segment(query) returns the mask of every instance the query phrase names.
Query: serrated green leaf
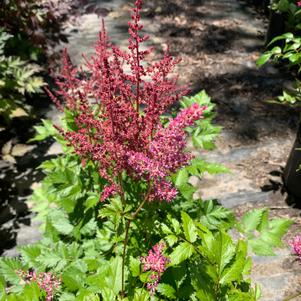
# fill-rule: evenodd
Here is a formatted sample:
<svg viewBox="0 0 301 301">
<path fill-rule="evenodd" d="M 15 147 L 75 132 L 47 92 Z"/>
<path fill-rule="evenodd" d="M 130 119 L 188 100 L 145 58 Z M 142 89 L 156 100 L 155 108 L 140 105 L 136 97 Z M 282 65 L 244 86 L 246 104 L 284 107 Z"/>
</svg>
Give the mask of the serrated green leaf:
<svg viewBox="0 0 301 301">
<path fill-rule="evenodd" d="M 259 239 L 249 239 L 248 242 L 249 246 L 250 246 L 252 251 L 257 255 L 262 256 L 274 256 L 275 254 L 273 251 L 272 247 L 266 244 L 267 243 Z"/>
<path fill-rule="evenodd" d="M 219 271 L 220 275 L 228 263 L 231 261 L 235 254 L 235 249 L 232 240 L 229 235 L 221 231 L 217 235 L 214 240 L 212 246 L 212 252 L 216 254 L 215 255 L 216 261 L 219 266 Z"/>
<path fill-rule="evenodd" d="M 135 292 L 135 294 L 133 300 L 134 301 L 149 301 L 150 299 L 150 295 L 148 291 L 144 289 L 137 289 L 136 287 Z"/>
<path fill-rule="evenodd" d="M 265 209 L 255 209 L 245 213 L 242 218 L 242 223 L 243 227 L 246 232 L 256 230 L 259 225 L 260 225 L 262 218 L 263 215 L 265 211 Z"/>
<path fill-rule="evenodd" d="M 230 228 L 234 223 L 235 222 L 235 218 L 231 210 L 228 209 L 211 200 L 210 201 L 206 201 L 201 204 L 202 214 L 200 218 L 201 223 L 210 229 L 218 229 L 222 227 L 226 229 Z"/>
<path fill-rule="evenodd" d="M 233 262 L 231 262 L 230 266 L 225 269 L 222 273 L 220 280 L 220 283 L 223 285 L 231 283 L 233 281 L 238 281 L 242 279 L 242 275 L 246 261 L 244 252 L 238 252 L 235 254 L 235 258 Z"/>
<path fill-rule="evenodd" d="M 141 271 L 140 267 L 141 265 L 140 260 L 136 258 L 132 257 L 130 259 L 130 270 L 133 277 L 136 277 L 140 275 Z"/>
<path fill-rule="evenodd" d="M 274 234 L 275 235 L 280 239 L 282 238 L 282 236 L 286 234 L 292 224 L 294 223 L 293 220 L 286 219 L 282 218 L 273 218 L 269 223 L 269 232 Z"/>
<path fill-rule="evenodd" d="M 193 246 L 189 243 L 187 242 L 183 242 L 176 247 L 170 255 L 171 264 L 172 266 L 180 264 L 183 261 L 189 258 L 193 255 L 195 251 Z"/>
<path fill-rule="evenodd" d="M 194 192 L 195 194 L 196 188 L 189 184 L 185 185 L 184 185 L 180 187 L 178 187 L 178 189 L 183 197 L 187 200 L 191 200 L 193 197 Z"/>
<path fill-rule="evenodd" d="M 169 298 L 170 299 L 176 299 L 176 292 L 175 290 L 171 285 L 163 283 L 160 283 L 157 288 L 157 291 L 165 297 Z"/>
<path fill-rule="evenodd" d="M 61 234 L 65 235 L 69 235 L 73 230 L 74 227 L 73 226 L 69 221 L 66 215 L 65 215 L 63 211 L 56 209 L 57 210 L 53 210 L 49 213 L 48 217 L 51 222 L 52 226 Z"/>
<path fill-rule="evenodd" d="M 64 292 L 60 295 L 59 300 L 60 301 L 76 301 L 76 298 L 74 294 L 68 292 Z"/>
<path fill-rule="evenodd" d="M 164 238 L 167 242 L 170 247 L 171 247 L 176 243 L 178 242 L 178 237 L 175 235 L 172 234 L 168 235 Z"/>
<path fill-rule="evenodd" d="M 195 242 L 197 238 L 197 230 L 195 225 L 193 221 L 187 213 L 183 212 L 181 212 L 182 225 L 183 227 L 185 238 L 190 242 Z"/>
<path fill-rule="evenodd" d="M 99 202 L 99 195 L 95 193 L 96 194 L 88 195 L 90 196 L 86 199 L 85 204 L 85 212 L 89 210 L 90 208 L 94 208 Z"/>
<path fill-rule="evenodd" d="M 29 283 L 31 284 L 26 284 L 24 288 L 22 293 L 22 297 L 19 300 L 22 298 L 22 300 L 27 301 L 37 301 L 41 300 L 42 294 L 37 283 L 33 282 Z"/>
<path fill-rule="evenodd" d="M 69 291 L 74 292 L 78 290 L 85 285 L 86 275 L 80 270 L 77 268 L 73 267 L 69 267 L 63 272 L 62 277 L 62 279 L 63 285 L 67 287 Z"/>
<path fill-rule="evenodd" d="M 15 273 L 19 270 L 22 269 L 22 264 L 19 260 L 10 258 L 1 258 L 0 261 L 0 275 L 2 276 L 8 281 L 13 284 L 18 284 L 20 281 L 20 277 Z"/>
<path fill-rule="evenodd" d="M 122 287 L 121 282 L 122 261 L 121 257 L 115 257 L 110 261 L 110 265 L 108 274 L 106 278 L 107 286 L 109 288 L 114 292 L 115 296 L 117 296 L 121 290 Z"/>
<path fill-rule="evenodd" d="M 37 266 L 36 265 L 38 256 L 41 254 L 41 248 L 37 245 L 29 245 L 27 246 L 23 246 L 20 248 L 20 252 L 22 257 L 22 261 L 26 264 L 27 264 L 31 267 Z"/>
</svg>

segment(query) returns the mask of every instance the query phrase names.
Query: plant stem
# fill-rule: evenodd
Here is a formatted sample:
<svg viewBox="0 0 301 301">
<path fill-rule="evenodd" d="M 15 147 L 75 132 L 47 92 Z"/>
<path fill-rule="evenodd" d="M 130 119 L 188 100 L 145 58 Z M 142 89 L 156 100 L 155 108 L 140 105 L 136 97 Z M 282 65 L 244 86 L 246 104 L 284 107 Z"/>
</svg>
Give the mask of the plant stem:
<svg viewBox="0 0 301 301">
<path fill-rule="evenodd" d="M 132 218 L 128 220 L 125 231 L 125 238 L 123 246 L 122 265 L 122 284 L 121 297 L 124 298 L 125 294 L 125 283 L 124 278 L 125 266 L 125 262 L 126 248 L 128 243 L 129 235 L 129 231 L 131 223 L 136 217 L 146 202 L 148 198 L 149 194 L 149 191 L 144 199 L 133 214 L 132 213 Z"/>
<path fill-rule="evenodd" d="M 301 296 L 301 292 L 299 292 L 295 294 L 284 299 L 283 301 L 288 301 L 293 299 L 299 296 Z"/>
<path fill-rule="evenodd" d="M 124 298 L 125 292 L 125 283 L 124 279 L 125 261 L 126 249 L 128 241 L 129 235 L 129 231 L 130 225 L 132 220 L 128 220 L 125 232 L 125 238 L 123 246 L 122 264 L 122 284 L 121 297 Z"/>
<path fill-rule="evenodd" d="M 120 195 L 123 206 L 125 206 L 126 202 L 125 204 L 125 195 L 122 183 L 122 175 L 120 172 L 118 175 L 118 179 L 121 190 L 121 194 Z"/>
</svg>

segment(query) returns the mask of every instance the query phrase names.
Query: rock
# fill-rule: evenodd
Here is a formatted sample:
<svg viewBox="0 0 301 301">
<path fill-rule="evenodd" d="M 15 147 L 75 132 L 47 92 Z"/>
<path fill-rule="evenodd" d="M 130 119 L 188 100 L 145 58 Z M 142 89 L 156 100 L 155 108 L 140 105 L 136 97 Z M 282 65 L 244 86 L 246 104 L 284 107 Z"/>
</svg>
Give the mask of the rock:
<svg viewBox="0 0 301 301">
<path fill-rule="evenodd" d="M 21 108 L 16 108 L 18 109 L 13 110 L 10 116 L 11 117 L 13 118 L 18 117 L 25 117 L 29 116 L 25 110 Z"/>
<path fill-rule="evenodd" d="M 52 144 L 46 153 L 46 156 L 57 155 L 62 154 L 63 152 L 61 144 L 60 144 L 57 142 L 56 142 Z"/>
<path fill-rule="evenodd" d="M 31 151 L 36 148 L 36 145 L 19 144 L 17 144 L 13 146 L 11 153 L 12 156 L 21 157 L 25 155 L 27 153 Z"/>
</svg>

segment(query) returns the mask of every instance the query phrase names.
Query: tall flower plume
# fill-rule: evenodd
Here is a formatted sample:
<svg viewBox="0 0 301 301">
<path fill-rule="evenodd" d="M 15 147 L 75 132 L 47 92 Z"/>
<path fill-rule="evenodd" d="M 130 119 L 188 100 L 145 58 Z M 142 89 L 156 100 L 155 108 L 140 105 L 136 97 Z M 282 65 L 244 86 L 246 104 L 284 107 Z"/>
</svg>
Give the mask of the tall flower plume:
<svg viewBox="0 0 301 301">
<path fill-rule="evenodd" d="M 163 200 L 170 201 L 175 197 L 177 192 L 168 179 L 170 175 L 188 163 L 191 157 L 185 151 L 186 140 L 185 127 L 192 125 L 195 121 L 201 118 L 205 107 L 200 107 L 195 104 L 181 112 L 164 127 L 159 117 L 165 112 L 187 92 L 187 88 L 176 84 L 177 76 L 172 74 L 174 67 L 180 60 L 172 58 L 166 50 L 161 60 L 153 63 L 147 62 L 147 57 L 152 51 L 151 47 L 142 49 L 141 44 L 146 42 L 150 37 L 141 34 L 142 25 L 140 21 L 140 12 L 142 5 L 142 0 L 136 0 L 129 23 L 129 45 L 127 51 L 122 50 L 110 42 L 103 22 L 95 50 L 95 55 L 85 61 L 89 75 L 84 75 L 70 63 L 67 52 L 64 53 L 64 66 L 60 77 L 57 82 L 59 89 L 56 93 L 50 93 L 51 97 L 61 110 L 61 98 L 66 109 L 72 113 L 75 119 L 76 129 L 61 132 L 84 162 L 91 159 L 97 167 L 101 176 L 108 182 L 102 193 L 101 200 L 105 200 L 113 194 L 121 191 L 120 176 L 124 170 L 132 178 L 146 181 L 153 184 L 148 196 L 150 201 L 155 200 Z"/>
</svg>

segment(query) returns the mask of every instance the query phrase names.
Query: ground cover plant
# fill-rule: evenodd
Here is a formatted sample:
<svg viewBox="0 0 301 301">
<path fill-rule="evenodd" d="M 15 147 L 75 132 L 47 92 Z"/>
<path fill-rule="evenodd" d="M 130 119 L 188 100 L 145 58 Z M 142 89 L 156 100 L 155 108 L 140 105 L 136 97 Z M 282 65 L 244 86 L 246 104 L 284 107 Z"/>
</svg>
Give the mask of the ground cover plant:
<svg viewBox="0 0 301 301">
<path fill-rule="evenodd" d="M 66 52 L 64 56 L 64 67 L 58 82 L 58 92 L 48 92 L 60 110 L 64 112 L 62 124 L 54 126 L 46 120 L 37 129 L 36 141 L 52 135 L 62 144 L 64 155 L 43 163 L 41 167 L 46 175 L 40 188 L 36 190 L 32 198 L 37 216 L 42 222 L 45 237 L 37 244 L 20 248 L 21 255 L 18 259 L 6 258 L 0 259 L 0 300 L 137 300 L 244 300 L 259 300 L 261 290 L 249 280 L 251 261 L 248 250 L 261 255 L 273 255 L 274 248 L 281 246 L 281 238 L 291 223 L 290 219 L 269 219 L 267 210 L 263 209 L 250 211 L 237 222 L 231 212 L 214 201 L 193 200 L 196 188 L 188 182 L 191 175 L 201 177 L 204 172 L 215 173 L 228 171 L 222 166 L 207 162 L 201 157 L 193 157 L 187 148 L 187 138 L 191 137 L 194 147 L 200 150 L 211 150 L 214 146 L 213 141 L 220 129 L 212 124 L 214 106 L 204 91 L 190 97 L 185 96 L 187 88 L 178 86 L 171 70 L 179 60 L 172 58 L 166 50 L 162 59 L 156 62 L 146 61 L 151 49 L 141 47 L 149 38 L 143 34 L 140 20 L 141 0 L 137 0 L 129 24 L 129 46 L 127 52 L 112 45 L 103 26 L 95 50 L 95 55 L 85 63 L 88 71 L 84 74 L 72 65 Z M 173 106 L 180 100 L 178 107 Z"/>
</svg>

